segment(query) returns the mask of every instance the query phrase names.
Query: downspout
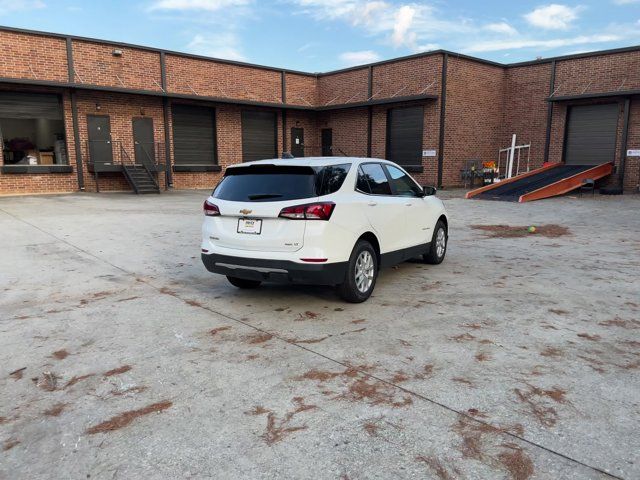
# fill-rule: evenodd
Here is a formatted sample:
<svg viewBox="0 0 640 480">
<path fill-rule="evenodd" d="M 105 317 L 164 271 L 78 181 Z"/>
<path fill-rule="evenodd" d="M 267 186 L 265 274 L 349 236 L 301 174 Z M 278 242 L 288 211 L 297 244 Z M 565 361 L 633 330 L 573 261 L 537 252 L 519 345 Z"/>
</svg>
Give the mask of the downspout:
<svg viewBox="0 0 640 480">
<path fill-rule="evenodd" d="M 172 177 L 172 165 L 170 131 L 169 125 L 170 121 L 170 100 L 165 96 L 163 99 L 163 117 L 164 125 L 165 147 L 165 188 L 167 189 L 173 186 Z M 161 88 L 165 94 L 167 93 L 166 60 L 165 53 L 163 50 L 160 55 Z"/>
<path fill-rule="evenodd" d="M 619 164 L 619 187 L 622 193 L 624 190 L 624 185 L 625 165 L 627 148 L 628 134 L 630 111 L 630 107 L 631 99 L 627 97 L 624 103 L 624 107 L 623 128 L 622 137 L 621 156 Z"/>
<path fill-rule="evenodd" d="M 442 68 L 440 106 L 439 138 L 437 168 L 437 184 L 438 188 L 442 187 L 443 168 L 444 156 L 445 134 L 446 95 L 447 81 L 448 53 L 443 53 L 443 59 Z"/>
<path fill-rule="evenodd" d="M 549 159 L 550 148 L 551 130 L 552 119 L 553 111 L 553 102 L 549 99 L 547 110 L 546 131 L 544 153 L 544 163 L 547 163 Z M 549 96 L 552 97 L 555 89 L 556 63 L 554 59 L 551 64 L 551 76 L 550 81 Z"/>
<path fill-rule="evenodd" d="M 70 89 L 72 117 L 72 125 L 74 138 L 74 142 L 76 162 L 76 170 L 79 190 L 84 191 L 85 187 L 84 182 L 84 178 L 82 156 L 82 152 L 79 129 L 78 122 L 78 116 L 76 92 L 75 89 Z M 68 69 L 68 82 L 75 85 L 75 73 L 72 41 L 71 37 L 66 37 L 66 49 Z"/>
</svg>

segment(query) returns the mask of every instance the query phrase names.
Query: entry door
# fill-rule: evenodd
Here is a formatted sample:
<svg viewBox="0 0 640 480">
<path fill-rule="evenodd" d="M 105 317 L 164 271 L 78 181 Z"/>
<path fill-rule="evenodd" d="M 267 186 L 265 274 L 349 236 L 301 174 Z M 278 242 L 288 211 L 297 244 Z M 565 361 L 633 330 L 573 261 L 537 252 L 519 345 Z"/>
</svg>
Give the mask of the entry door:
<svg viewBox="0 0 640 480">
<path fill-rule="evenodd" d="M 329 156 L 333 156 L 332 147 L 332 129 L 321 129 L 321 134 L 322 156 L 324 157 Z"/>
<path fill-rule="evenodd" d="M 293 127 L 291 130 L 291 152 L 294 157 L 305 157 L 304 146 L 304 132 L 303 128 L 299 128 Z"/>
<path fill-rule="evenodd" d="M 148 118 L 134 118 L 132 123 L 133 123 L 134 147 L 135 153 L 135 163 L 140 165 L 145 164 L 150 167 L 155 165 L 155 150 L 153 126 L 153 119 L 146 117 Z"/>
<path fill-rule="evenodd" d="M 87 118 L 89 145 L 89 151 L 90 161 L 95 164 L 109 165 L 113 164 L 113 153 L 111 139 L 110 120 L 109 116 L 88 115 Z"/>
</svg>

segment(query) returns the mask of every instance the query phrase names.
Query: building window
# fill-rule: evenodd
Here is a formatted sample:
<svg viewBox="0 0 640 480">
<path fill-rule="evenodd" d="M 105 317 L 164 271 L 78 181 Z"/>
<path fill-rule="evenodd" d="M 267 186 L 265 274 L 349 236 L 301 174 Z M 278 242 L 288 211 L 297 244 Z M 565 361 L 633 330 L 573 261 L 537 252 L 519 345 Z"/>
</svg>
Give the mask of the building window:
<svg viewBox="0 0 640 480">
<path fill-rule="evenodd" d="M 16 167 L 68 165 L 68 161 L 62 105 L 60 96 L 53 94 L 19 93 L 11 92 L 0 92 L 0 143 L 2 147 L 2 162 L 5 167 Z"/>
</svg>

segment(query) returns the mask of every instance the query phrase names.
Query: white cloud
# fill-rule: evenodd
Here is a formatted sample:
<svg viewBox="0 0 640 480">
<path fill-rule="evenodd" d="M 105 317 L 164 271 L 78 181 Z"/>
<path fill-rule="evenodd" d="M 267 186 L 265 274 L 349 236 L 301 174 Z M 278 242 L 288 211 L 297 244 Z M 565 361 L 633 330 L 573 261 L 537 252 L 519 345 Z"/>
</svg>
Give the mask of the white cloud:
<svg viewBox="0 0 640 480">
<path fill-rule="evenodd" d="M 625 5 L 637 3 L 640 3 L 640 0 L 613 0 L 613 3 L 620 5 Z"/>
<path fill-rule="evenodd" d="M 400 4 L 388 1 L 354 0 L 283 0 L 300 7 L 299 12 L 321 21 L 341 21 L 364 30 L 367 35 L 383 38 L 385 42 L 396 48 L 407 48 L 413 51 L 420 51 L 444 35 L 448 36 L 467 33 L 472 29 L 466 20 L 450 19 L 444 20 L 438 17 L 436 10 L 432 7 L 423 3 L 407 2 Z"/>
<path fill-rule="evenodd" d="M 45 8 L 46 6 L 44 2 L 40 0 L 0 0 L 0 15 L 17 11 L 21 11 L 28 10 Z"/>
<path fill-rule="evenodd" d="M 243 6 L 250 4 L 251 0 L 156 0 L 149 8 L 149 10 L 190 10 L 213 11 L 217 11 L 224 8 Z"/>
<path fill-rule="evenodd" d="M 491 23 L 484 26 L 483 29 L 490 32 L 499 34 L 512 36 L 518 33 L 516 29 L 506 22 L 502 21 L 504 22 Z"/>
<path fill-rule="evenodd" d="M 211 34 L 196 34 L 186 48 L 192 53 L 217 58 L 242 61 L 246 58 L 242 53 L 239 44 L 239 40 L 233 32 L 218 32 Z"/>
<path fill-rule="evenodd" d="M 426 43 L 428 44 L 420 45 L 416 46 L 415 50 L 417 51 L 415 52 L 424 52 L 436 50 L 440 49 L 441 47 L 439 44 L 435 43 Z"/>
<path fill-rule="evenodd" d="M 416 33 L 411 31 L 412 26 L 416 12 L 415 8 L 404 4 L 396 13 L 393 28 L 393 32 L 391 36 L 392 43 L 396 47 L 415 44 L 416 38 Z"/>
<path fill-rule="evenodd" d="M 380 59 L 379 55 L 375 52 L 370 50 L 363 51 L 357 51 L 345 52 L 340 54 L 339 58 L 342 63 L 346 66 L 350 66 L 363 64 L 375 62 Z"/>
<path fill-rule="evenodd" d="M 523 17 L 533 26 L 544 29 L 557 30 L 566 29 L 570 27 L 572 22 L 578 18 L 578 13 L 582 7 L 571 7 L 559 4 L 551 4 L 538 7 Z"/>
<path fill-rule="evenodd" d="M 585 35 L 569 38 L 565 38 L 546 40 L 525 39 L 515 40 L 511 39 L 507 40 L 489 41 L 476 43 L 465 49 L 466 52 L 472 53 L 497 51 L 527 48 L 534 48 L 540 50 L 546 50 L 574 45 L 604 43 L 618 41 L 624 38 L 618 35 L 611 34 L 609 35 Z"/>
</svg>

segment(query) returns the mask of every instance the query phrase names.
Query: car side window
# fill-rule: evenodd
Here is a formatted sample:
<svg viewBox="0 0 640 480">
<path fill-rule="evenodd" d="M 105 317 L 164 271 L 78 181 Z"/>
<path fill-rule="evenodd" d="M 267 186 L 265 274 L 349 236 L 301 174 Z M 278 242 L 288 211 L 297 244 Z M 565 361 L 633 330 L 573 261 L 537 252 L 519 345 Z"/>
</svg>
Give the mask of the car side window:
<svg viewBox="0 0 640 480">
<path fill-rule="evenodd" d="M 363 193 L 370 194 L 372 193 L 369 184 L 363 171 L 362 172 L 362 167 L 359 167 L 358 170 L 357 174 L 356 189 L 362 192 Z"/>
<path fill-rule="evenodd" d="M 391 185 L 394 195 L 400 196 L 413 197 L 422 195 L 422 189 L 404 172 L 398 168 L 390 165 L 385 165 L 386 168 L 389 174 L 391 181 Z"/>
<path fill-rule="evenodd" d="M 362 164 L 359 169 L 358 172 L 357 188 L 363 192 L 378 195 L 391 195 L 391 188 L 385 172 L 380 164 L 368 163 L 370 164 Z"/>
</svg>

